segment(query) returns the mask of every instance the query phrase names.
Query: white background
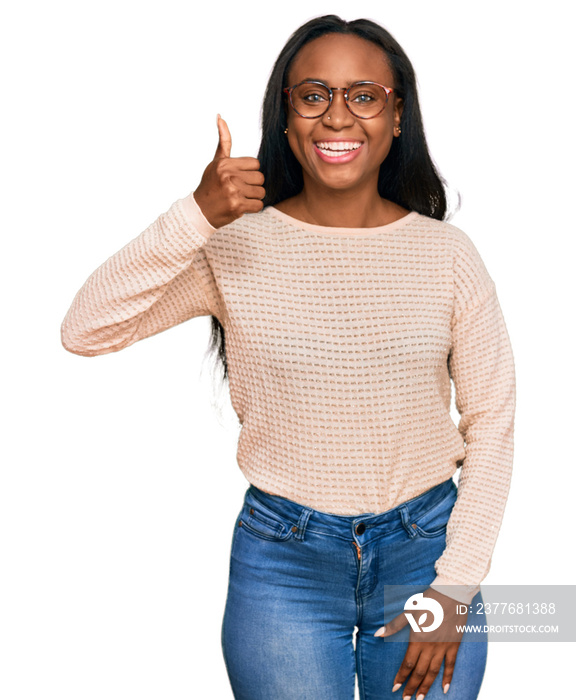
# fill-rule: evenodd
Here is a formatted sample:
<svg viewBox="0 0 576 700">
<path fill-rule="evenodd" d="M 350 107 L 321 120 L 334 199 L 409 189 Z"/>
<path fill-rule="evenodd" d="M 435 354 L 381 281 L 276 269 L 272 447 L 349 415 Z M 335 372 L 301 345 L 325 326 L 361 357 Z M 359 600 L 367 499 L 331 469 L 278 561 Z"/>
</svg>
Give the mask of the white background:
<svg viewBox="0 0 576 700">
<path fill-rule="evenodd" d="M 216 112 L 226 117 L 233 136 L 233 155 L 256 155 L 259 139 L 259 107 L 269 71 L 288 34 L 310 17 L 333 12 L 349 19 L 366 16 L 383 24 L 400 41 L 416 68 L 430 149 L 444 176 L 463 195 L 461 210 L 452 221 L 472 237 L 495 281 L 514 347 L 518 379 L 515 473 L 510 498 L 487 584 L 574 584 L 572 536 L 574 457 L 573 215 L 574 106 L 568 17 L 565 2 L 390 2 L 210 3 L 104 0 L 97 2 L 14 2 L 0 17 L 2 180 L 3 452 L 0 491 L 0 694 L 4 700 L 56 698 L 60 700 L 232 698 L 220 650 L 220 625 L 225 601 L 229 547 L 234 522 L 247 484 L 234 459 L 237 433 L 229 406 L 222 426 L 211 404 L 210 374 L 200 372 L 208 340 L 209 318 L 198 318 L 118 353 L 89 359 L 67 354 L 60 345 L 59 326 L 77 289 L 100 263 L 147 227 L 176 200 L 194 189 L 217 144 Z M 558 697 L 571 687 L 569 644 L 493 643 L 481 699 Z"/>
</svg>

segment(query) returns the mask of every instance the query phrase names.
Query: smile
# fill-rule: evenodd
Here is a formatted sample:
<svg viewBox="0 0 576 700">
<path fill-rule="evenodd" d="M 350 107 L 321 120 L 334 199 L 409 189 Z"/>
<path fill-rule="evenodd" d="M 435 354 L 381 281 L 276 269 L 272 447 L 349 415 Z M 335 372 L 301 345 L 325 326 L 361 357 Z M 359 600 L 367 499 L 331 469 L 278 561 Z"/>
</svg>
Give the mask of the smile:
<svg viewBox="0 0 576 700">
<path fill-rule="evenodd" d="M 356 141 L 320 141 L 315 143 L 315 147 L 323 154 L 329 158 L 337 158 L 352 153 L 357 150 L 362 146 L 362 142 Z"/>
</svg>

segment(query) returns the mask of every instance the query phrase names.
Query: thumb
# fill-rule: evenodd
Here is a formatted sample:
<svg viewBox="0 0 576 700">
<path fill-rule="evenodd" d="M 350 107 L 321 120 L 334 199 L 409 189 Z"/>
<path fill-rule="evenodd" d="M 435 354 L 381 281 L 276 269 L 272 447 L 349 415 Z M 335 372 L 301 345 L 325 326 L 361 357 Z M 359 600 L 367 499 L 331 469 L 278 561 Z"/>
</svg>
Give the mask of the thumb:
<svg viewBox="0 0 576 700">
<path fill-rule="evenodd" d="M 225 121 L 218 113 L 217 118 L 217 123 L 219 135 L 219 140 L 215 155 L 215 158 L 230 157 L 231 149 L 231 134 Z"/>
<path fill-rule="evenodd" d="M 374 636 L 383 637 L 387 637 L 392 635 L 396 633 L 405 627 L 409 623 L 404 613 L 401 613 L 383 627 L 378 630 L 377 631 Z"/>
</svg>

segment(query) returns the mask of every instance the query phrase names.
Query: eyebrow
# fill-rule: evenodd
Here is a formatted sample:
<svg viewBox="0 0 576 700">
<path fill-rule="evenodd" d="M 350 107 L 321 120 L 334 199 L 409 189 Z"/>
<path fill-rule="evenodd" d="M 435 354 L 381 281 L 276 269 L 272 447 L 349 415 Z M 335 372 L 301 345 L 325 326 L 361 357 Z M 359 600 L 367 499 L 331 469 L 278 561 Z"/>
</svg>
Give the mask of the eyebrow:
<svg viewBox="0 0 576 700">
<path fill-rule="evenodd" d="M 329 87 L 333 87 L 328 80 L 316 77 L 306 77 L 299 81 L 295 84 L 305 81 L 311 81 L 320 82 L 324 84 Z M 366 81 L 379 83 L 379 81 L 376 81 L 369 78 L 357 78 L 359 79 L 349 80 L 345 82 L 346 86 L 352 85 L 353 83 Z"/>
</svg>

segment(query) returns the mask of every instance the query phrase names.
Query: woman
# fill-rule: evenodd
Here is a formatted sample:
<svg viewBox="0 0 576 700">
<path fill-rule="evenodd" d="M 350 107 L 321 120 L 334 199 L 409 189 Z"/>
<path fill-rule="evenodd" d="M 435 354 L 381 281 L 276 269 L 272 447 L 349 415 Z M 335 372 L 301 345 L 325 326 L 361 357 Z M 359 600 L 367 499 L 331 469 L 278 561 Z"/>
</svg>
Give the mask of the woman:
<svg viewBox="0 0 576 700">
<path fill-rule="evenodd" d="M 232 403 L 242 424 L 237 461 L 250 483 L 232 538 L 229 587 L 222 631 L 223 654 L 236 699 L 353 699 L 356 674 L 361 698 L 408 698 L 477 698 L 485 667 L 487 636 L 457 629 L 482 600 L 479 584 L 487 574 L 507 496 L 511 471 L 515 388 L 512 352 L 493 283 L 469 237 L 445 221 L 446 195 L 425 143 L 412 66 L 397 42 L 374 22 L 326 16 L 309 21 L 294 33 L 282 51 L 270 76 L 263 108 L 263 136 L 258 158 L 231 158 L 231 133 L 218 117 L 219 145 L 195 192 L 171 205 L 150 227 L 95 271 L 77 295 L 62 325 L 63 345 L 73 353 L 95 355 L 116 351 L 195 316 L 212 315 L 214 343 L 229 378 Z M 451 377 L 461 418 L 458 429 L 450 419 Z M 458 488 L 451 477 L 461 467 Z"/>
</svg>

